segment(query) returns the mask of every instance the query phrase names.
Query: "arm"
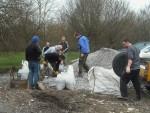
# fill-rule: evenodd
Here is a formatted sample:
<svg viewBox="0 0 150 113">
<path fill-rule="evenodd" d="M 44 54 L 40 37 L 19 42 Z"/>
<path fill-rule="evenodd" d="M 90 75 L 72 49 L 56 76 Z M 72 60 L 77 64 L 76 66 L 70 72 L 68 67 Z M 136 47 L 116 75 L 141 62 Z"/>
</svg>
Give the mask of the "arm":
<svg viewBox="0 0 150 113">
<path fill-rule="evenodd" d="M 127 66 L 131 68 L 132 62 L 132 60 L 130 59 L 128 59 L 128 63 Z"/>
<path fill-rule="evenodd" d="M 68 51 L 69 47 L 69 45 L 67 41 L 66 42 L 66 49 L 62 52 L 64 53 Z"/>
<path fill-rule="evenodd" d="M 126 69 L 126 73 L 130 73 L 131 71 L 131 66 L 133 62 L 134 61 L 132 61 L 134 57 L 133 58 L 134 54 L 133 56 L 133 51 L 130 49 L 128 49 L 128 61 Z"/>
<path fill-rule="evenodd" d="M 85 45 L 86 47 L 84 40 L 85 39 L 80 39 L 79 42 L 80 49 L 81 53 L 84 53 L 83 49 L 84 50 L 85 47 L 86 49 Z"/>
<path fill-rule="evenodd" d="M 42 52 L 40 47 L 37 47 L 37 52 L 39 55 L 40 56 Z"/>
<path fill-rule="evenodd" d="M 128 63 L 126 69 L 126 73 L 130 73 L 131 71 L 132 60 L 130 59 L 128 59 Z"/>
<path fill-rule="evenodd" d="M 80 42 L 80 48 L 81 46 L 80 50 L 81 48 L 81 53 L 85 54 L 83 53 L 89 53 L 89 40 L 85 37 L 86 38 L 82 38 Z"/>
<path fill-rule="evenodd" d="M 34 51 L 35 49 L 36 53 L 36 56 L 39 61 L 40 61 L 41 58 L 41 54 L 42 52 L 40 47 L 35 45 Z"/>
<path fill-rule="evenodd" d="M 42 53 L 43 58 L 45 56 L 44 51 L 45 46 L 44 48 L 43 46 Z"/>
</svg>

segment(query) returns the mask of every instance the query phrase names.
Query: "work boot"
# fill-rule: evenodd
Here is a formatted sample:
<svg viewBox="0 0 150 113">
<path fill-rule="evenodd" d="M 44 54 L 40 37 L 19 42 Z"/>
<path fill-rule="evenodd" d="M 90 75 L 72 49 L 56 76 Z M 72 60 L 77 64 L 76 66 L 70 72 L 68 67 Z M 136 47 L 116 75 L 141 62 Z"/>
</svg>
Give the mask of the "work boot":
<svg viewBox="0 0 150 113">
<path fill-rule="evenodd" d="M 135 99 L 135 101 L 140 101 L 141 99 L 140 95 L 139 97 L 138 95 Z"/>
<path fill-rule="evenodd" d="M 120 100 L 127 101 L 128 99 L 128 97 L 119 96 L 118 99 Z"/>
</svg>

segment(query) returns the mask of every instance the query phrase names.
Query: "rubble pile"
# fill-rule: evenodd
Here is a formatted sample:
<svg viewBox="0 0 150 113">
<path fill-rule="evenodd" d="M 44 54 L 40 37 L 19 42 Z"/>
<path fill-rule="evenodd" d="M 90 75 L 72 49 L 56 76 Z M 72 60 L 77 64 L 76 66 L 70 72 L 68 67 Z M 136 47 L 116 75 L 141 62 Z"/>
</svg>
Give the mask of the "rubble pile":
<svg viewBox="0 0 150 113">
<path fill-rule="evenodd" d="M 90 68 L 94 66 L 104 67 L 104 68 L 108 69 L 112 69 L 112 62 L 114 58 L 119 52 L 113 49 L 105 48 L 100 48 L 102 49 L 98 50 L 97 51 L 90 54 L 89 55 L 87 59 L 87 63 Z M 77 77 L 78 73 L 78 61 L 77 61 L 73 64 L 75 74 Z"/>
</svg>

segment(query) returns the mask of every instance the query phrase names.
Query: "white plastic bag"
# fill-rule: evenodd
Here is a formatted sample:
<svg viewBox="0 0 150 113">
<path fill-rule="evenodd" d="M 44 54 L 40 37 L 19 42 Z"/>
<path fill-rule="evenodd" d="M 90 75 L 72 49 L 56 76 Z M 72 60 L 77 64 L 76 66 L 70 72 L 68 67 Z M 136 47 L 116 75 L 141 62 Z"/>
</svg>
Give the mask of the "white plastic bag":
<svg viewBox="0 0 150 113">
<path fill-rule="evenodd" d="M 29 70 L 28 65 L 28 61 L 26 61 L 22 60 L 22 68 L 18 70 L 18 75 L 20 75 L 22 81 L 23 80 L 27 80 L 28 78 Z"/>
<path fill-rule="evenodd" d="M 106 69 L 102 67 L 93 67 L 89 70 L 88 75 L 88 77 L 89 83 L 91 87 L 93 92 L 105 94 L 110 94 L 118 96 L 120 96 L 120 78 L 114 73 L 112 69 Z"/>
<path fill-rule="evenodd" d="M 64 77 L 60 74 L 58 74 L 56 80 L 56 89 L 59 90 L 63 90 L 64 89 L 66 84 L 65 81 Z"/>
<path fill-rule="evenodd" d="M 60 72 L 64 72 L 64 64 L 60 64 L 59 66 L 59 70 Z"/>
<path fill-rule="evenodd" d="M 74 74 L 73 67 L 72 65 L 69 65 L 67 71 L 62 72 L 59 74 L 58 75 L 56 79 L 56 87 L 58 90 L 62 90 L 66 87 L 68 89 L 73 90 L 75 87 L 75 83 L 76 83 Z"/>
<path fill-rule="evenodd" d="M 76 81 L 75 82 L 75 77 L 73 67 L 72 65 L 69 65 L 67 71 L 66 76 L 65 74 L 66 87 L 67 89 L 74 90 Z"/>
</svg>

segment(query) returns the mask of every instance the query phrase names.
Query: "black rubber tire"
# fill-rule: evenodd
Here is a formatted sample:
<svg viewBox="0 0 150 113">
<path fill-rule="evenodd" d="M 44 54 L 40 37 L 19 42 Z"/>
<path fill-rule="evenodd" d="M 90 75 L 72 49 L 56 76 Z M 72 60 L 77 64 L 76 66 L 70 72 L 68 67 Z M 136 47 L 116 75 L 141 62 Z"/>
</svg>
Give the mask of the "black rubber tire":
<svg viewBox="0 0 150 113">
<path fill-rule="evenodd" d="M 112 64 L 113 69 L 116 74 L 120 77 L 125 71 L 125 69 L 127 65 L 128 59 L 127 54 L 128 53 L 124 51 L 122 52 L 121 52 L 114 57 Z"/>
</svg>

